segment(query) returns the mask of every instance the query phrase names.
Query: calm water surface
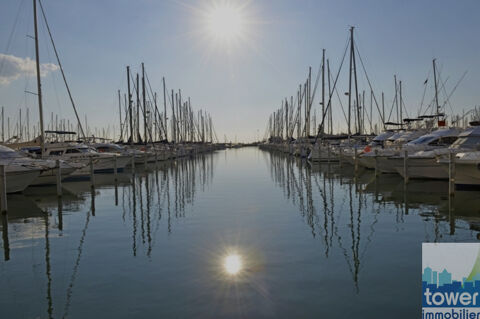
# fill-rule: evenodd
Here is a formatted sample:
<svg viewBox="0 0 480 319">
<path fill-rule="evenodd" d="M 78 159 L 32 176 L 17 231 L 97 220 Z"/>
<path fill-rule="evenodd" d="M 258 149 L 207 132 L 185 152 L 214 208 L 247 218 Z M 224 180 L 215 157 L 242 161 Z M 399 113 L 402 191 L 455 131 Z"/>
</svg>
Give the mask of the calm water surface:
<svg viewBox="0 0 480 319">
<path fill-rule="evenodd" d="M 420 317 L 421 295 L 421 243 L 439 241 L 476 241 L 480 227 L 480 192 L 458 192 L 453 202 L 448 199 L 446 182 L 411 182 L 405 190 L 401 177 L 385 175 L 375 179 L 373 172 L 364 171 L 355 177 L 351 166 L 311 165 L 297 159 L 250 148 L 218 152 L 200 157 L 153 165 L 138 171 L 134 177 L 131 173 L 121 174 L 116 188 L 112 175 L 96 176 L 97 188 L 92 193 L 88 182 L 66 183 L 60 210 L 54 188 L 34 188 L 21 195 L 9 196 L 8 228 L 5 217 L 2 223 L 2 259 L 0 263 L 0 318 L 415 318 Z"/>
</svg>

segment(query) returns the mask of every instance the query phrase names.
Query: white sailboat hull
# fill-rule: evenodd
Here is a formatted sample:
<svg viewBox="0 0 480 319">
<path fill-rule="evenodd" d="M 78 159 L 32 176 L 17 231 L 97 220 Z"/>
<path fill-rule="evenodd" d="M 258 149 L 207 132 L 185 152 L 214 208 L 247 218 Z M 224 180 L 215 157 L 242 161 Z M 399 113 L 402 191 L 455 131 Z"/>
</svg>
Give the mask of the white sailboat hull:
<svg viewBox="0 0 480 319">
<path fill-rule="evenodd" d="M 115 164 L 115 160 L 114 156 L 109 157 L 97 157 L 93 158 L 94 173 L 113 173 Z M 72 177 L 77 176 L 86 176 L 90 175 L 89 159 L 83 159 L 82 162 L 87 166 L 82 167 L 71 174 Z M 129 162 L 131 157 L 125 156 L 117 156 L 117 171 L 120 172 L 124 169 Z"/>
<path fill-rule="evenodd" d="M 462 185 L 480 185 L 480 162 L 476 163 L 461 163 L 457 162 L 455 165 L 455 184 Z M 448 164 L 443 167 L 448 171 Z"/>
<path fill-rule="evenodd" d="M 57 168 L 53 168 L 41 172 L 39 176 L 30 184 L 30 186 L 49 185 L 53 185 L 57 183 Z M 67 168 L 62 168 L 61 170 L 62 180 L 66 178 L 78 169 L 74 167 L 69 167 Z"/>
<path fill-rule="evenodd" d="M 448 179 L 448 172 L 439 164 L 435 158 L 408 158 L 408 177 L 411 179 L 435 179 L 439 180 L 444 179 Z M 405 177 L 404 171 L 404 167 L 398 164 L 395 168 L 399 174 L 403 177 Z"/>
<path fill-rule="evenodd" d="M 7 193 L 14 193 L 21 192 L 27 188 L 40 174 L 41 170 L 37 169 L 27 170 L 9 170 L 7 166 L 6 179 L 6 189 Z"/>
</svg>

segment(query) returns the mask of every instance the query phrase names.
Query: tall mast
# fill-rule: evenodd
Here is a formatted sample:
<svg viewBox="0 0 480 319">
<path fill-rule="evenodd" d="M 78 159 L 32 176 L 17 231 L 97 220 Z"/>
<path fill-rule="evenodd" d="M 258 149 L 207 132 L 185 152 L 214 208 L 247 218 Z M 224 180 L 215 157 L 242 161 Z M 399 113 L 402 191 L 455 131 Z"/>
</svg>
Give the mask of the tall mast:
<svg viewBox="0 0 480 319">
<path fill-rule="evenodd" d="M 40 120 L 40 126 L 41 148 L 41 155 L 43 158 L 45 151 L 44 127 L 43 116 L 43 108 L 42 101 L 41 84 L 40 71 L 39 52 L 38 37 L 37 14 L 36 0 L 33 0 L 34 27 L 35 48 L 36 56 L 36 64 L 37 86 L 37 91 L 38 101 Z"/>
<path fill-rule="evenodd" d="M 123 138 L 123 134 L 122 119 L 121 102 L 121 94 L 119 89 L 118 92 L 118 101 L 119 113 L 119 117 L 120 123 L 119 121 L 120 127 L 120 140 L 124 139 Z"/>
<path fill-rule="evenodd" d="M 349 68 L 349 82 L 348 101 L 348 135 L 351 135 L 351 97 L 352 89 L 351 91 L 352 81 L 352 62 L 353 54 L 352 56 L 353 40 L 353 27 L 351 27 L 350 30 L 350 43 L 351 41 Z"/>
<path fill-rule="evenodd" d="M 402 106 L 402 82 L 400 79 L 399 84 L 399 110 L 400 118 L 401 128 L 403 128 L 403 123 Z"/>
<path fill-rule="evenodd" d="M 139 81 L 139 75 L 140 74 L 136 73 L 136 136 L 137 142 L 140 142 L 140 118 L 139 119 L 140 113 L 140 100 Z"/>
<path fill-rule="evenodd" d="M 131 67 L 127 66 L 127 79 L 128 99 L 128 106 L 130 125 L 130 144 L 133 145 L 133 116 L 132 103 L 132 99 L 130 83 L 130 68 Z"/>
<path fill-rule="evenodd" d="M 178 99 L 177 109 L 178 121 L 177 119 L 178 127 L 178 131 L 179 141 L 184 142 L 183 137 L 183 121 L 182 102 L 181 91 L 179 88 Z"/>
<path fill-rule="evenodd" d="M 144 64 L 142 61 L 142 91 L 143 103 L 143 107 L 144 127 L 144 143 L 146 144 L 148 139 L 147 136 L 147 107 L 146 103 L 145 84 L 145 75 Z"/>
<path fill-rule="evenodd" d="M 287 98 L 285 98 L 285 114 L 286 116 L 285 121 L 286 125 L 285 126 L 286 136 L 286 140 L 288 140 L 289 136 L 289 119 L 288 114 L 289 116 L 289 107 Z"/>
<path fill-rule="evenodd" d="M 322 52 L 322 71 L 321 69 L 322 75 L 322 117 L 326 116 L 325 115 L 325 49 L 323 49 Z M 325 132 L 324 127 L 322 124 L 322 134 Z M 317 130 L 316 126 L 315 129 L 316 130 Z M 315 134 L 317 133 L 316 131 Z"/>
<path fill-rule="evenodd" d="M 171 93 L 171 98 L 172 104 L 171 102 L 172 110 L 172 138 L 173 142 L 177 142 L 176 138 L 176 134 L 175 113 L 175 104 L 174 95 L 174 91 L 172 88 Z"/>
<path fill-rule="evenodd" d="M 327 69 L 328 87 L 328 94 L 330 102 L 330 106 L 328 109 L 329 115 L 328 120 L 329 118 L 329 134 L 332 135 L 333 133 L 332 111 L 332 106 L 331 97 L 333 94 L 333 92 L 331 88 L 331 75 L 329 61 L 327 58 Z"/>
<path fill-rule="evenodd" d="M 435 93 L 435 97 L 437 112 L 438 115 L 439 113 L 439 108 L 440 108 L 438 100 L 438 91 L 436 75 L 436 59 L 433 59 L 433 67 L 434 77 Z"/>
<path fill-rule="evenodd" d="M 298 99 L 297 97 L 298 105 L 298 109 L 297 114 L 298 112 L 297 123 L 297 138 L 298 140 L 301 136 L 301 106 L 302 102 L 301 89 L 302 85 L 300 83 L 299 88 L 299 89 L 297 93 Z"/>
<path fill-rule="evenodd" d="M 164 125 L 165 139 L 168 143 L 168 136 L 167 131 L 168 133 L 167 126 L 167 116 L 166 99 L 166 94 L 165 79 L 166 78 L 162 77 L 163 87 L 163 92 L 164 110 Z"/>
<path fill-rule="evenodd" d="M 359 98 L 358 89 L 357 73 L 356 68 L 355 49 L 354 38 L 353 33 L 354 35 L 354 27 L 352 27 L 351 30 L 351 50 L 353 66 L 353 70 L 355 89 L 355 96 L 357 108 L 357 114 L 358 130 L 357 134 L 362 132 L 362 128 L 360 120 L 361 115 L 360 110 L 360 104 L 358 98 Z"/>
<path fill-rule="evenodd" d="M 398 98 L 398 87 L 397 82 L 396 75 L 394 75 L 395 92 L 395 101 L 396 109 L 397 123 L 400 123 L 399 117 L 399 113 Z"/>
<path fill-rule="evenodd" d="M 4 108 L 2 105 L 2 130 L 1 132 L 2 142 L 5 142 L 4 126 Z"/>
<path fill-rule="evenodd" d="M 384 99 L 384 92 L 382 92 L 382 115 L 383 123 L 382 123 L 385 128 L 385 114 Z"/>
</svg>

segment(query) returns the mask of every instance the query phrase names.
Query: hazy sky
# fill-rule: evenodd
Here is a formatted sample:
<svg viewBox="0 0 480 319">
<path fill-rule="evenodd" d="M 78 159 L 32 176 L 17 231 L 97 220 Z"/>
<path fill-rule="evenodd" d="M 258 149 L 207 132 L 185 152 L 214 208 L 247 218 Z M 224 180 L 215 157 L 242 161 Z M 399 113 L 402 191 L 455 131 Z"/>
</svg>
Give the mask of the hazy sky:
<svg viewBox="0 0 480 319">
<path fill-rule="evenodd" d="M 449 102 L 458 114 L 479 104 L 480 65 L 478 61 L 480 42 L 478 37 L 480 1 L 387 1 L 309 1 L 305 0 L 225 1 L 234 7 L 240 6 L 244 26 L 241 35 L 228 41 L 214 40 L 206 29 L 205 15 L 217 1 L 101 0 L 43 0 L 49 21 L 73 95 L 83 120 L 86 113 L 90 126 L 118 126 L 117 89 L 126 90 L 125 66 L 130 65 L 135 72 L 144 61 L 154 91 L 162 92 L 161 79 L 165 76 L 168 89 L 181 89 L 184 96 L 190 96 L 194 109 L 204 108 L 212 114 L 218 136 L 248 140 L 263 134 L 269 114 L 280 106 L 282 98 L 295 94 L 298 84 L 304 80 L 310 65 L 316 73 L 321 59 L 322 48 L 326 49 L 333 70 L 337 71 L 347 38 L 349 26 L 356 26 L 357 43 L 376 93 L 385 92 L 387 109 L 391 104 L 394 90 L 393 74 L 402 80 L 406 107 L 412 115 L 421 103 L 425 80 L 431 72 L 432 58 L 436 58 L 448 94 L 464 72 L 469 71 Z M 25 35 L 33 35 L 32 0 L 1 0 L 0 8 L 0 57 L 8 55 L 0 72 L 0 101 L 13 121 L 18 121 L 18 108 L 30 107 L 32 122 L 37 115 L 37 104 L 34 96 L 24 93 L 25 90 L 36 91 L 30 58 L 34 58 L 33 40 Z M 74 119 L 44 26 L 40 26 L 41 55 L 47 123 L 51 112 L 65 118 Z M 334 117 L 338 127 L 346 126 L 338 101 L 334 100 Z M 347 91 L 346 67 L 339 81 L 339 92 Z M 433 91 L 429 80 L 426 100 L 432 99 Z M 360 88 L 369 90 L 365 80 L 360 78 Z"/>
</svg>

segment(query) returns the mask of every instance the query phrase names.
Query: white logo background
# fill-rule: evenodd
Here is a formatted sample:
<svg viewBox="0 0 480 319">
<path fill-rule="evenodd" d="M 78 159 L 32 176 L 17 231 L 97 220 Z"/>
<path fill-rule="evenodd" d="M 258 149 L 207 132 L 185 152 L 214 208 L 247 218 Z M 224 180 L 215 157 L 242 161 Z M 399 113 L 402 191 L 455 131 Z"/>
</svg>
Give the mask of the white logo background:
<svg viewBox="0 0 480 319">
<path fill-rule="evenodd" d="M 445 269 L 452 274 L 452 280 L 461 281 L 464 277 L 468 277 L 473 267 L 480 249 L 480 244 L 476 243 L 422 243 L 422 274 L 425 267 L 430 267 L 434 271 L 441 272 Z"/>
</svg>

